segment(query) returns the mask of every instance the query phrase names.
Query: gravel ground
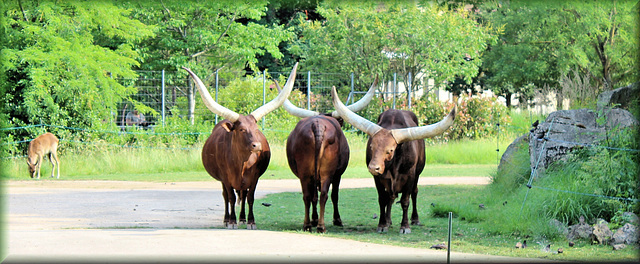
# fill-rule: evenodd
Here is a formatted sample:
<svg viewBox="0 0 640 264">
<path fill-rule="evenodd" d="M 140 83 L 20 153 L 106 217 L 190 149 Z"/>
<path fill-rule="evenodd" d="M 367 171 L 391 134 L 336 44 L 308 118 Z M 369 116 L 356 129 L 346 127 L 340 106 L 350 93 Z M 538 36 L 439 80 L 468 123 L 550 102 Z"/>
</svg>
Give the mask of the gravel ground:
<svg viewBox="0 0 640 264">
<path fill-rule="evenodd" d="M 322 263 L 331 262 L 372 263 L 393 262 L 416 263 L 447 262 L 447 252 L 430 249 L 407 248 L 359 242 L 320 236 L 258 230 L 237 230 L 215 229 L 221 226 L 224 206 L 220 183 L 215 181 L 197 182 L 154 183 L 150 182 L 29 180 L 29 181 L 6 181 L 3 200 L 8 206 L 4 232 L 5 246 L 3 263 L 34 262 L 103 262 L 227 262 Z M 541 259 L 527 259 L 451 252 L 450 258 L 452 263 L 501 262 L 505 263 L 524 262 L 541 262 Z M 260 180 L 256 194 L 259 198 L 275 192 L 300 191 L 299 180 Z M 487 184 L 489 179 L 484 177 L 421 178 L 420 184 Z M 373 179 L 342 179 L 340 188 L 373 187 Z"/>
</svg>

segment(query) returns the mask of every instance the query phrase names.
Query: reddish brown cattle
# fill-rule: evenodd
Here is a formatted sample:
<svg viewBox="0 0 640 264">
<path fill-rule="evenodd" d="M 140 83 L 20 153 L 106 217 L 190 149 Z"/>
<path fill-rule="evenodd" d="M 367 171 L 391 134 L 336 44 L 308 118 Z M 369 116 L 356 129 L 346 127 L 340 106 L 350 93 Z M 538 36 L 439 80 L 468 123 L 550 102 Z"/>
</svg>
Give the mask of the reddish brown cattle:
<svg viewBox="0 0 640 264">
<path fill-rule="evenodd" d="M 400 227 L 400 233 L 411 233 L 408 219 L 409 196 L 413 203 L 413 210 L 411 218 L 411 224 L 419 224 L 419 219 L 416 209 L 417 186 L 418 178 L 424 167 L 425 161 L 425 155 L 424 138 L 431 137 L 441 134 L 453 124 L 456 110 L 455 106 L 447 116 L 438 123 L 426 126 L 417 127 L 418 120 L 413 112 L 402 110 L 387 110 L 380 115 L 376 124 L 357 115 L 344 106 L 338 97 L 334 89 L 332 93 L 336 109 L 344 120 L 366 133 L 370 136 L 366 151 L 366 160 L 368 168 L 374 179 L 378 193 L 378 200 L 380 208 L 380 218 L 377 232 L 386 232 L 391 224 L 391 208 L 395 199 L 401 193 L 401 203 L 403 215 Z"/>
<path fill-rule="evenodd" d="M 37 179 L 40 179 L 40 171 L 42 163 L 44 157 L 47 156 L 52 164 L 51 178 L 55 177 L 54 176 L 54 172 L 57 167 L 57 178 L 59 179 L 60 174 L 59 167 L 59 160 L 57 156 L 57 149 L 59 141 L 57 137 L 51 133 L 44 133 L 33 140 L 29 143 L 27 163 L 29 167 L 29 173 L 31 178 L 33 178 L 37 175 Z"/>
<path fill-rule="evenodd" d="M 341 176 L 347 168 L 349 157 L 349 148 L 348 143 L 341 129 L 342 121 L 335 111 L 331 114 L 323 114 L 296 107 L 287 100 L 283 106 L 290 114 L 303 118 L 298 123 L 287 139 L 286 150 L 289 165 L 292 171 L 300 180 L 303 193 L 303 200 L 305 204 L 305 215 L 303 227 L 305 231 L 311 231 L 311 227 L 317 227 L 317 231 L 322 233 L 326 231 L 324 216 L 326 202 L 328 198 L 329 187 L 332 186 L 331 198 L 333 205 L 333 224 L 337 226 L 343 226 L 338 209 L 338 193 Z M 365 97 L 348 107 L 353 111 L 360 111 L 370 102 L 373 97 L 377 83 L 377 77 Z M 318 198 L 318 190 L 320 194 L 320 213 L 318 218 L 317 206 Z M 312 219 L 309 218 L 311 204 L 313 206 Z"/>
<path fill-rule="evenodd" d="M 254 196 L 258 178 L 265 172 L 270 160 L 270 148 L 265 136 L 259 131 L 257 123 L 262 117 L 282 105 L 293 88 L 298 63 L 295 64 L 283 91 L 275 99 L 255 110 L 247 116 L 240 115 L 216 103 L 211 97 L 201 80 L 189 69 L 185 68 L 194 80 L 202 98 L 206 106 L 213 112 L 225 118 L 214 127 L 211 134 L 204 144 L 202 155 L 203 164 L 207 172 L 214 178 L 221 181 L 225 203 L 224 225 L 230 229 L 237 229 L 237 224 L 235 210 L 236 197 L 233 190 L 235 190 L 241 200 L 240 222 L 247 222 L 247 229 L 256 229 L 253 211 Z M 245 201 L 248 201 L 248 222 L 245 216 Z"/>
</svg>

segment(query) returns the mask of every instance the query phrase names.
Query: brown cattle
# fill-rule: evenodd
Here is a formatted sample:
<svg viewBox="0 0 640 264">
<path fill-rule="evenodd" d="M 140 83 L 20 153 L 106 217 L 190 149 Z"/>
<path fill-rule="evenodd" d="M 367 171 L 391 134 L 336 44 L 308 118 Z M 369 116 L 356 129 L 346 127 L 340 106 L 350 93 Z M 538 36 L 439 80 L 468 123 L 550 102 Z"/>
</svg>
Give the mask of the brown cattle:
<svg viewBox="0 0 640 264">
<path fill-rule="evenodd" d="M 57 178 L 58 180 L 60 175 L 59 166 L 59 160 L 57 156 L 57 149 L 59 141 L 57 137 L 51 133 L 46 133 L 39 136 L 33 140 L 29 143 L 27 163 L 29 167 L 30 178 L 34 178 L 37 172 L 37 179 L 40 179 L 40 171 L 42 163 L 44 157 L 48 155 L 50 161 L 52 165 L 51 177 L 54 178 L 54 172 L 57 168 Z"/>
<path fill-rule="evenodd" d="M 333 205 L 333 224 L 337 226 L 343 226 L 338 209 L 338 193 L 341 176 L 347 168 L 349 157 L 349 148 L 348 143 L 341 129 L 342 121 L 335 110 L 332 114 L 325 114 L 296 107 L 287 100 L 282 107 L 293 115 L 302 118 L 298 123 L 287 139 L 286 150 L 289 166 L 292 171 L 300 180 L 305 208 L 305 215 L 303 227 L 304 231 L 311 231 L 311 227 L 317 227 L 317 232 L 326 232 L 324 216 L 326 202 L 328 198 L 329 187 L 332 186 L 331 198 Z M 370 102 L 374 95 L 377 82 L 377 77 L 365 96 L 357 102 L 349 106 L 352 111 L 360 111 Z M 320 217 L 318 218 L 317 206 L 318 198 L 318 190 L 320 194 Z M 312 219 L 309 218 L 311 204 L 313 206 Z"/>
<path fill-rule="evenodd" d="M 334 105 L 342 118 L 346 121 L 369 135 L 366 152 L 366 160 L 369 171 L 373 176 L 378 194 L 378 200 L 380 208 L 380 218 L 377 232 L 386 232 L 391 224 L 391 208 L 395 199 L 400 192 L 402 196 L 400 201 L 403 211 L 403 215 L 400 227 L 400 233 L 411 233 L 408 218 L 409 196 L 411 196 L 413 207 L 411 219 L 411 224 L 420 224 L 416 209 L 417 185 L 419 176 L 425 166 L 425 155 L 424 138 L 433 137 L 441 134 L 453 124 L 455 117 L 456 107 L 442 120 L 435 124 L 417 127 L 418 120 L 414 113 L 408 111 L 391 109 L 384 112 L 379 116 L 377 124 L 363 118 L 352 112 L 342 104 L 334 89 L 332 93 L 334 100 Z"/>
<path fill-rule="evenodd" d="M 258 179 L 266 170 L 270 160 L 270 150 L 269 145 L 265 137 L 258 128 L 257 121 L 265 115 L 281 106 L 293 88 L 298 63 L 296 63 L 282 92 L 273 100 L 255 110 L 247 116 L 240 115 L 220 105 L 214 101 L 202 82 L 190 69 L 184 68 L 193 78 L 205 104 L 211 111 L 225 118 L 214 127 L 211 134 L 203 146 L 202 157 L 203 164 L 207 172 L 222 183 L 225 206 L 224 225 L 230 229 L 237 229 L 237 224 L 235 210 L 236 197 L 233 190 L 235 190 L 241 200 L 240 222 L 247 222 L 247 229 L 256 229 L 253 211 L 254 196 Z M 248 222 L 245 216 L 245 201 L 248 201 Z"/>
</svg>

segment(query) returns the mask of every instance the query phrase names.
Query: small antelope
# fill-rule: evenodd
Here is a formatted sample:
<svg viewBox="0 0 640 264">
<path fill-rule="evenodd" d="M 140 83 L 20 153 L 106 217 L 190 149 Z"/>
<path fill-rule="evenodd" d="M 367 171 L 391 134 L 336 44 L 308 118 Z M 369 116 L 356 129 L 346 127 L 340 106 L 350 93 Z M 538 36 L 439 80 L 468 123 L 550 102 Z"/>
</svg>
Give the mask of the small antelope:
<svg viewBox="0 0 640 264">
<path fill-rule="evenodd" d="M 57 178 L 59 179 L 60 174 L 59 169 L 59 161 L 57 155 L 57 149 L 59 140 L 56 136 L 51 133 L 46 133 L 39 136 L 30 142 L 28 150 L 28 156 L 27 163 L 29 166 L 29 170 L 31 178 L 35 178 L 34 177 L 37 171 L 37 179 L 41 178 L 40 177 L 40 170 L 42 162 L 44 156 L 49 155 L 49 159 L 52 164 L 51 178 L 55 177 L 54 176 L 54 171 L 57 166 Z"/>
</svg>

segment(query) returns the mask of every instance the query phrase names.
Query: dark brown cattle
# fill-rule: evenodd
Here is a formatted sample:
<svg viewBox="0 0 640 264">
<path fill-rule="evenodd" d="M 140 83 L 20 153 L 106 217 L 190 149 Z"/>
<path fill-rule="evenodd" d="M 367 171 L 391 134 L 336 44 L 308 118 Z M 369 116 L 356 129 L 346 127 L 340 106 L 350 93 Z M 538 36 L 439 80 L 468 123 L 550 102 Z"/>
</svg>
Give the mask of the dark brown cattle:
<svg viewBox="0 0 640 264">
<path fill-rule="evenodd" d="M 265 137 L 259 130 L 257 123 L 262 117 L 282 105 L 293 88 L 298 63 L 295 64 L 283 91 L 275 99 L 255 110 L 247 116 L 240 115 L 220 105 L 215 102 L 202 82 L 190 69 L 185 68 L 194 80 L 202 98 L 206 106 L 213 112 L 225 118 L 214 127 L 211 134 L 204 144 L 202 155 L 203 164 L 207 172 L 214 178 L 221 181 L 225 203 L 224 225 L 230 229 L 237 229 L 237 224 L 235 210 L 236 197 L 233 190 L 235 190 L 241 200 L 240 222 L 247 222 L 247 229 L 256 229 L 253 208 L 255 190 L 259 177 L 265 172 L 270 160 L 270 150 L 269 145 Z M 248 201 L 248 222 L 245 216 L 245 201 Z"/>
<path fill-rule="evenodd" d="M 303 227 L 304 231 L 311 231 L 311 227 L 317 227 L 317 232 L 326 232 L 324 217 L 325 207 L 328 197 L 329 187 L 332 186 L 331 198 L 333 205 L 333 224 L 337 226 L 343 226 L 338 209 L 338 193 L 341 176 L 347 168 L 349 157 L 349 148 L 348 143 L 341 129 L 342 121 L 336 113 L 324 114 L 296 107 L 287 100 L 283 106 L 290 114 L 303 118 L 298 123 L 287 139 L 286 150 L 289 165 L 293 173 L 300 179 L 305 207 L 305 217 Z M 354 111 L 360 111 L 370 102 L 375 92 L 377 77 L 368 93 L 359 101 L 349 106 Z M 318 190 L 320 194 L 320 213 L 318 218 L 317 206 L 318 198 Z M 309 218 L 311 204 L 313 206 L 312 219 Z"/>
<path fill-rule="evenodd" d="M 424 138 L 431 137 L 441 134 L 453 124 L 456 110 L 455 106 L 447 116 L 438 123 L 426 126 L 417 127 L 418 120 L 413 112 L 402 110 L 387 110 L 380 115 L 376 124 L 361 117 L 352 112 L 341 103 L 334 89 L 332 93 L 336 109 L 344 120 L 366 133 L 370 136 L 366 151 L 366 160 L 369 171 L 373 176 L 378 194 L 378 200 L 380 208 L 380 218 L 377 232 L 386 232 L 391 224 L 391 208 L 399 193 L 403 194 L 400 201 L 403 211 L 403 215 L 400 227 L 400 233 L 411 233 L 408 218 L 409 197 L 412 197 L 413 209 L 411 220 L 411 224 L 419 224 L 419 219 L 416 209 L 417 186 L 418 178 L 424 167 L 425 161 L 425 155 Z"/>
</svg>

